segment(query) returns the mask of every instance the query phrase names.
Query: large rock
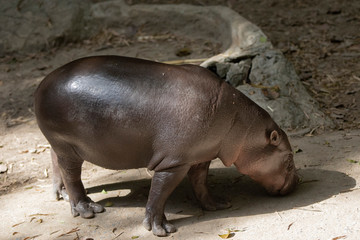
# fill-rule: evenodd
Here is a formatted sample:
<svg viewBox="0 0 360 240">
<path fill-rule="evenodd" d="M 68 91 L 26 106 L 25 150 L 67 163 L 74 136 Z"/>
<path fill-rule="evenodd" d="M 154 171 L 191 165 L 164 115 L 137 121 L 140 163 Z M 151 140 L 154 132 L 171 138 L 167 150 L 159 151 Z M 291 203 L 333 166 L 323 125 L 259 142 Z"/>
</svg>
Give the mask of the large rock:
<svg viewBox="0 0 360 240">
<path fill-rule="evenodd" d="M 279 50 L 274 49 L 267 37 L 258 27 L 240 16 L 228 8 L 216 8 L 215 11 L 228 23 L 231 30 L 232 43 L 226 51 L 211 58 L 204 62 L 202 66 L 208 68 L 227 81 L 254 101 L 268 112 L 280 126 L 288 130 L 300 131 L 304 129 L 310 130 L 321 127 L 333 127 L 334 123 L 320 110 L 318 104 L 307 92 L 296 73 L 293 66 L 284 56 Z"/>
</svg>

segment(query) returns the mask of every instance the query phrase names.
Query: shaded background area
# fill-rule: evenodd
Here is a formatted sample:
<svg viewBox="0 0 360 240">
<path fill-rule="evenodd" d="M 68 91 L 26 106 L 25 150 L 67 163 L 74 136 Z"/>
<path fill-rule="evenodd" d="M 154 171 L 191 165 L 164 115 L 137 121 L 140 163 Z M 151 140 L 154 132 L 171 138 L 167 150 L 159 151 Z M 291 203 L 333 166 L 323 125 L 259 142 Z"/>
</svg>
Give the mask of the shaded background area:
<svg viewBox="0 0 360 240">
<path fill-rule="evenodd" d="M 336 122 L 339 129 L 360 127 L 360 31 L 360 2 L 355 0 L 345 1 L 336 0 L 304 1 L 288 1 L 284 0 L 274 1 L 215 0 L 193 0 L 175 1 L 155 0 L 151 1 L 143 0 L 126 0 L 128 4 L 145 3 L 189 3 L 197 5 L 226 5 L 261 28 L 270 39 L 275 48 L 281 49 L 288 60 L 293 63 L 303 83 L 314 98 L 320 103 L 323 110 Z"/>
<path fill-rule="evenodd" d="M 261 28 L 269 38 L 275 47 L 282 51 L 288 60 L 293 63 L 298 74 L 311 95 L 319 102 L 324 112 L 331 117 L 339 129 L 358 128 L 360 124 L 360 64 L 358 60 L 360 56 L 360 21 L 359 17 L 360 5 L 359 1 L 353 0 L 344 2 L 339 0 L 305 1 L 257 1 L 229 0 L 178 0 L 126 0 L 127 4 L 150 3 L 185 3 L 204 6 L 215 5 L 223 5 L 231 8 Z M 106 54 L 106 50 L 113 48 L 125 48 L 129 46 L 150 43 L 160 47 L 148 53 L 153 59 L 164 60 L 160 53 L 167 51 L 164 55 L 173 55 L 173 59 L 184 59 L 209 57 L 220 52 L 224 49 L 223 40 L 196 41 L 193 35 L 197 35 L 196 28 L 189 36 L 170 36 L 159 30 L 157 38 L 152 37 L 153 33 L 145 24 L 143 29 L 136 29 L 128 22 L 122 22 L 118 24 L 129 26 L 120 31 L 115 27 L 101 30 L 96 34 L 84 40 L 79 40 L 87 29 L 71 29 L 77 33 L 73 39 L 68 39 L 61 35 L 58 36 L 41 49 L 27 49 L 26 52 L 0 53 L 0 87 L 0 114 L 2 125 L 13 126 L 26 122 L 33 116 L 32 109 L 32 94 L 41 78 L 55 68 L 76 56 L 84 55 L 84 51 L 96 54 Z M 24 12 L 37 6 L 30 5 L 29 1 L 23 0 L 17 2 L 17 11 Z M 13 81 L 17 87 L 16 91 L 8 90 L 5 86 L 6 81 Z M 66 19 L 66 11 L 62 19 L 75 23 L 81 21 L 81 13 L 78 19 Z M 59 55 L 63 60 L 59 62 L 49 61 Z M 52 31 L 56 30 L 49 19 L 48 28 Z M 33 60 L 34 67 L 25 66 L 29 60 Z M 140 57 L 147 57 L 145 46 Z M 92 0 L 92 3 L 107 1 L 101 0 Z M 183 22 L 184 28 L 192 22 Z M 28 13 L 29 20 L 35 18 Z M 154 51 L 161 55 L 154 57 Z M 38 8 L 43 7 L 40 0 Z M 24 72 L 20 69 L 29 69 Z M 89 33 L 93 30 L 89 27 Z"/>
</svg>

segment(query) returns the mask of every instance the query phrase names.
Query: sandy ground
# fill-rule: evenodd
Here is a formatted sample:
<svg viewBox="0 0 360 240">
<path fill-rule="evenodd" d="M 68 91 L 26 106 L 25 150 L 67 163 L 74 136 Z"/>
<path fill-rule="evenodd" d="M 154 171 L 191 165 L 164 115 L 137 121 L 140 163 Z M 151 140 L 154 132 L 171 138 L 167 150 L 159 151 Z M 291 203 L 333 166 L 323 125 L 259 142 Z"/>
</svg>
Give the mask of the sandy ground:
<svg viewBox="0 0 360 240">
<path fill-rule="evenodd" d="M 217 235 L 227 233 L 227 229 L 233 230 L 231 239 L 357 239 L 360 235 L 360 223 L 358 219 L 360 212 L 360 194 L 358 181 L 360 181 L 360 147 L 360 130 L 338 131 L 311 137 L 292 138 L 291 142 L 297 152 L 294 160 L 304 181 L 293 194 L 285 197 L 269 197 L 261 187 L 246 177 L 239 174 L 233 167 L 225 168 L 219 160 L 213 161 L 210 173 L 210 185 L 213 193 L 232 200 L 232 205 L 230 209 L 214 212 L 202 211 L 193 197 L 189 182 L 186 178 L 167 201 L 166 216 L 178 227 L 178 232 L 169 236 L 170 239 L 222 239 Z M 124 171 L 111 171 L 86 163 L 84 167 L 83 180 L 91 198 L 107 207 L 106 211 L 89 220 L 71 216 L 69 203 L 54 200 L 51 194 L 52 190 L 51 180 L 46 172 L 50 169 L 50 154 L 47 143 L 34 122 L 30 122 L 6 131 L 0 142 L 1 150 L 5 158 L 17 158 L 19 162 L 10 169 L 14 172 L 33 169 L 36 175 L 18 188 L 0 197 L 0 202 L 2 217 L 7 220 L 0 223 L 1 239 L 136 239 L 156 239 L 153 235 L 141 226 L 148 192 L 150 185 L 150 177 L 144 169 L 139 169 Z"/>
</svg>

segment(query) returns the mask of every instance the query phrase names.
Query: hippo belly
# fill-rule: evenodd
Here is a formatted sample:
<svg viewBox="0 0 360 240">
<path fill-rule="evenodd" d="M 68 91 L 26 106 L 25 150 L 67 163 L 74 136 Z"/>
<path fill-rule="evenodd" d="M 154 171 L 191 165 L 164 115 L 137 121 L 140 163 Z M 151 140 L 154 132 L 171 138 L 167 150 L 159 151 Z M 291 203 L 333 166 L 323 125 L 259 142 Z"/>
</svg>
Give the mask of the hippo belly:
<svg viewBox="0 0 360 240">
<path fill-rule="evenodd" d="M 71 136 L 68 142 L 74 149 L 81 158 L 96 165 L 109 169 L 119 170 L 124 169 L 143 168 L 145 167 L 150 168 L 149 163 L 154 154 L 151 142 L 151 136 L 147 139 L 141 138 L 130 133 L 128 129 L 126 133 L 121 134 L 121 131 L 114 133 L 115 129 L 109 128 L 113 131 L 106 131 L 100 134 L 106 134 L 106 137 L 97 135 L 97 132 L 87 135 L 88 138 Z M 92 140 L 96 138 L 96 141 Z"/>
</svg>

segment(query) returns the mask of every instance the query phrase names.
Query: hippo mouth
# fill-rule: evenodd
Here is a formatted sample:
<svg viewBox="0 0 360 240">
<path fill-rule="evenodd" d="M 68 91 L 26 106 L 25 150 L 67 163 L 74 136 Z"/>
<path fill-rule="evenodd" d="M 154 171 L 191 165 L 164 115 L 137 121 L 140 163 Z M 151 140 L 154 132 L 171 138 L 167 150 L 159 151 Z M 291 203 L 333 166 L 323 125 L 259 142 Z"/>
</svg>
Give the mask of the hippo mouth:
<svg viewBox="0 0 360 240">
<path fill-rule="evenodd" d="M 294 173 L 289 173 L 286 177 L 284 183 L 282 187 L 278 189 L 272 189 L 274 188 L 267 189 L 267 191 L 269 194 L 274 196 L 279 195 L 283 196 L 288 194 L 295 190 L 295 189 L 299 182 L 299 178 L 295 171 Z"/>
<path fill-rule="evenodd" d="M 283 187 L 279 190 L 278 195 L 286 195 L 290 193 L 295 189 L 299 182 L 299 178 L 297 174 L 295 173 L 291 174 L 289 174 L 286 178 L 285 182 Z"/>
</svg>

